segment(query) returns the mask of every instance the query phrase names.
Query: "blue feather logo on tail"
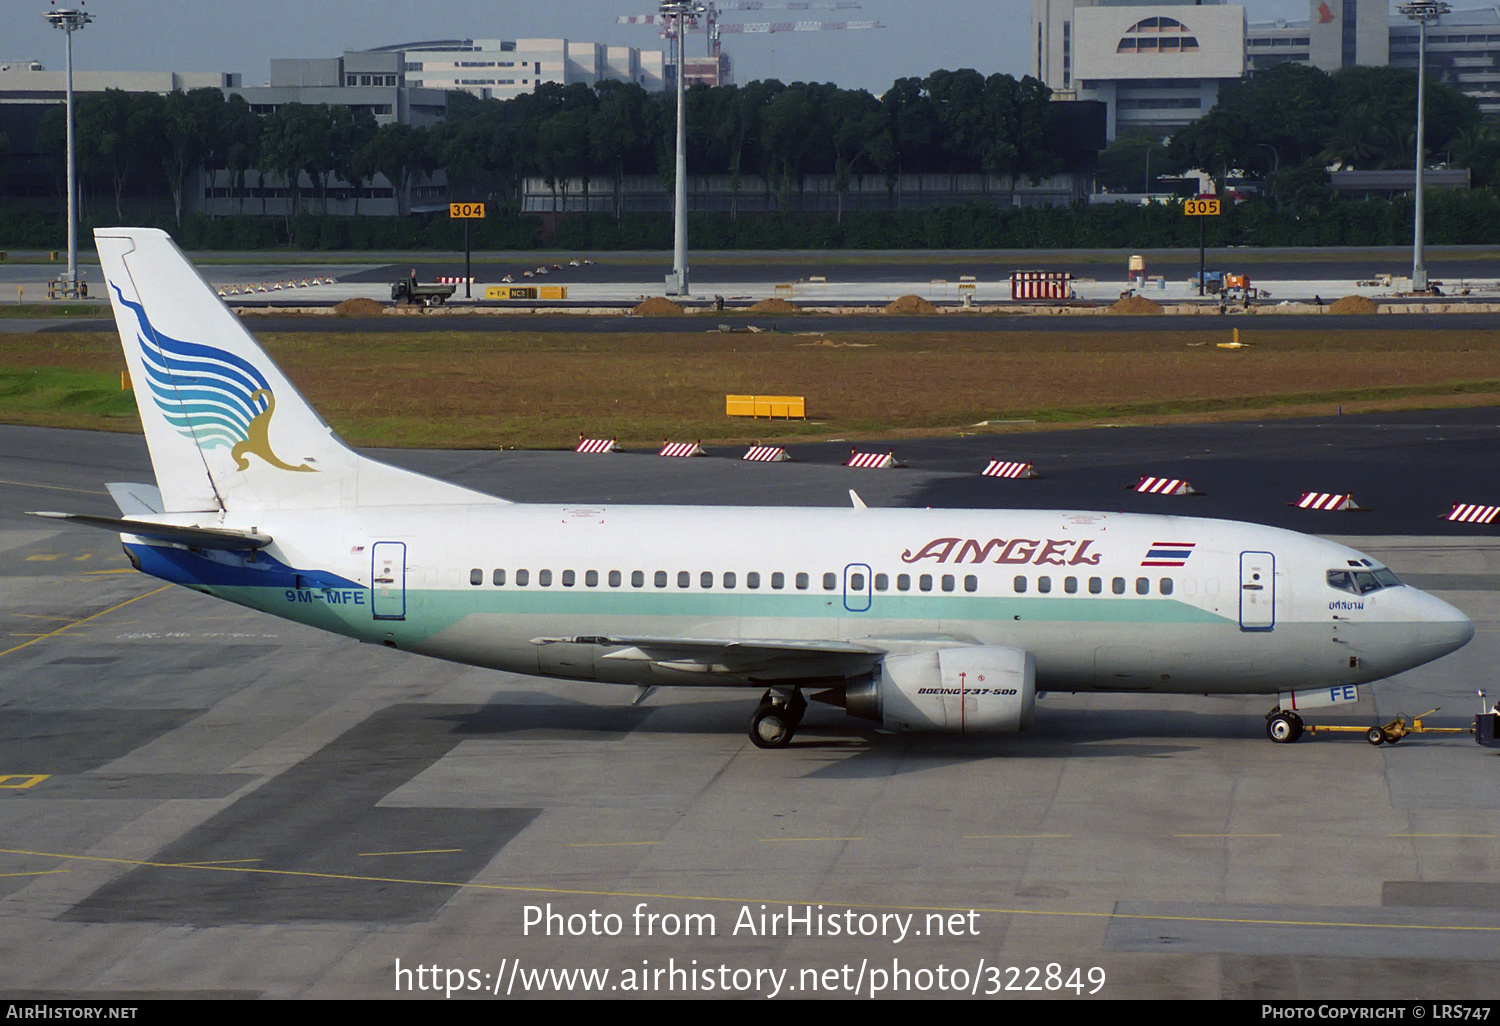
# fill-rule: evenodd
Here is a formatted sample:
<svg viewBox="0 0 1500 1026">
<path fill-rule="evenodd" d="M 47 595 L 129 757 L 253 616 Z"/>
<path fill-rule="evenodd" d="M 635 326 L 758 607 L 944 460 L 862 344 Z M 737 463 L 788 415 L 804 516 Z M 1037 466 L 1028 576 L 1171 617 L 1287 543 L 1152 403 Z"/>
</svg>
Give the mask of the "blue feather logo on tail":
<svg viewBox="0 0 1500 1026">
<path fill-rule="evenodd" d="M 316 469 L 305 464 L 293 466 L 280 459 L 271 449 L 268 426 L 276 404 L 267 380 L 254 365 L 230 352 L 211 346 L 174 339 L 157 330 L 148 319 L 141 304 L 125 298 L 118 287 L 110 283 L 119 301 L 133 311 L 140 325 L 137 336 L 147 380 L 145 384 L 154 402 L 173 429 L 205 450 L 228 447 L 239 471 L 249 469 L 248 455 L 253 454 L 278 469 L 311 473 Z"/>
</svg>

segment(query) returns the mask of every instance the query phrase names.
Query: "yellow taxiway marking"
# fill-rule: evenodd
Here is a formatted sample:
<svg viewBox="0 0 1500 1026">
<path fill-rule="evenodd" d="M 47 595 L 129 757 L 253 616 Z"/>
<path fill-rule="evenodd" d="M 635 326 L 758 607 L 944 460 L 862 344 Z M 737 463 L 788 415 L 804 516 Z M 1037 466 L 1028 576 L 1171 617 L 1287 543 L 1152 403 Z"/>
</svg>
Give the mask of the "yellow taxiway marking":
<svg viewBox="0 0 1500 1026">
<path fill-rule="evenodd" d="M 1067 839 L 1073 836 L 1069 834 L 999 834 L 995 835 L 964 835 L 962 839 Z"/>
<path fill-rule="evenodd" d="M 111 574 L 124 574 L 137 572 L 132 566 L 123 568 L 91 571 L 84 572 L 83 576 L 87 576 Z"/>
<path fill-rule="evenodd" d="M 561 845 L 566 848 L 583 848 L 598 847 L 621 846 L 650 846 L 661 842 L 655 841 L 619 841 L 617 842 L 590 842 L 570 843 Z"/>
<path fill-rule="evenodd" d="M 377 883 L 558 896 L 749 904 L 754 903 L 798 905 L 807 901 L 789 901 L 784 898 L 599 890 L 525 885 L 398 878 L 247 867 L 162 863 L 145 860 L 0 848 L 0 854 L 47 857 L 150 868 L 183 869 L 194 871 L 255 874 L 314 879 Z M 1066 910 L 996 907 L 892 905 L 855 902 L 838 904 L 867 910 L 924 913 L 974 912 L 992 914 L 1087 919 L 1209 923 L 1223 925 L 1313 927 L 1347 929 L 1371 929 L 1412 932 L 1421 931 L 1500 934 L 1500 923 L 1472 925 L 1366 921 L 1356 922 L 1216 916 L 1160 915 L 1141 913 L 1123 913 L 1113 910 Z M 836 903 L 825 899 L 822 904 Z"/>
<path fill-rule="evenodd" d="M 0 788 L 15 789 L 28 789 L 49 778 L 51 774 L 0 774 Z"/>
<path fill-rule="evenodd" d="M 396 851 L 388 852 L 358 853 L 358 857 L 374 857 L 391 856 L 414 855 L 448 853 L 460 853 L 464 849 L 432 849 L 430 850 Z"/>
<path fill-rule="evenodd" d="M 84 489 L 59 486 L 54 486 L 22 481 L 0 480 L 0 485 L 7 485 L 40 489 L 61 491 L 95 495 L 108 493 L 104 490 L 96 489 Z"/>
<path fill-rule="evenodd" d="M 90 616 L 69 623 L 51 632 L 44 634 L 0 652 L 0 657 L 10 654 L 39 641 L 52 637 L 72 628 L 89 622 L 121 608 L 131 603 L 154 595 L 169 589 L 173 586 L 168 584 L 141 595 L 135 596 Z"/>
<path fill-rule="evenodd" d="M 38 614 L 12 613 L 10 615 L 22 618 L 30 618 L 47 620 L 71 623 L 73 618 Z"/>
<path fill-rule="evenodd" d="M 164 864 L 176 868 L 190 868 L 224 866 L 230 866 L 262 861 L 258 857 L 248 859 L 224 860 L 209 860 Z"/>
<path fill-rule="evenodd" d="M 61 557 L 56 553 L 47 553 L 45 554 L 34 554 L 26 557 L 26 561 L 54 561 Z"/>
<path fill-rule="evenodd" d="M 52 870 L 20 872 L 6 873 L 0 873 L 0 878 L 37 876 L 46 875 L 68 874 L 72 870 L 64 869 L 56 869 Z"/>
<path fill-rule="evenodd" d="M 1392 838 L 1446 838 L 1469 839 L 1494 839 L 1500 836 L 1493 833 L 1474 834 L 1456 833 L 1451 834 L 1443 833 L 1391 833 L 1386 836 Z"/>
<path fill-rule="evenodd" d="M 1224 839 L 1245 838 L 1252 839 L 1279 838 L 1285 835 L 1278 833 L 1225 833 L 1221 834 L 1201 833 L 1184 833 L 1170 835 L 1176 838 L 1203 839 Z"/>
</svg>

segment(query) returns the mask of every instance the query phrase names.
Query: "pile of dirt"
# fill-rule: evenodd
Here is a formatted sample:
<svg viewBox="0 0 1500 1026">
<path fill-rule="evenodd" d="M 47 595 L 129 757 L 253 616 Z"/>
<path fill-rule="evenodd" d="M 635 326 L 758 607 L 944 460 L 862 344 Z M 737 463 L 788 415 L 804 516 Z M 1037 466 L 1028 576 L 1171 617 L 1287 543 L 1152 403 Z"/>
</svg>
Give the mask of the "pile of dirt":
<svg viewBox="0 0 1500 1026">
<path fill-rule="evenodd" d="M 890 314 L 934 314 L 939 311 L 935 305 L 919 296 L 909 294 L 901 297 L 884 307 L 883 312 Z"/>
<path fill-rule="evenodd" d="M 1121 298 L 1109 308 L 1111 313 L 1122 314 L 1159 314 L 1163 313 L 1163 307 L 1155 301 L 1136 295 L 1130 295 Z"/>
<path fill-rule="evenodd" d="M 664 297 L 650 297 L 634 307 L 632 313 L 638 316 L 651 316 L 680 315 L 684 313 L 684 307 Z"/>
<path fill-rule="evenodd" d="M 1378 312 L 1378 304 L 1373 300 L 1367 297 L 1358 295 L 1350 295 L 1333 302 L 1329 307 L 1329 311 L 1334 314 L 1374 314 Z"/>
<path fill-rule="evenodd" d="M 749 308 L 749 313 L 760 314 L 796 314 L 801 312 L 800 306 L 780 298 L 769 298 L 757 302 Z"/>
<path fill-rule="evenodd" d="M 368 317 L 381 315 L 385 309 L 383 305 L 375 300 L 361 297 L 347 299 L 337 304 L 334 308 L 334 315 L 342 317 Z"/>
</svg>

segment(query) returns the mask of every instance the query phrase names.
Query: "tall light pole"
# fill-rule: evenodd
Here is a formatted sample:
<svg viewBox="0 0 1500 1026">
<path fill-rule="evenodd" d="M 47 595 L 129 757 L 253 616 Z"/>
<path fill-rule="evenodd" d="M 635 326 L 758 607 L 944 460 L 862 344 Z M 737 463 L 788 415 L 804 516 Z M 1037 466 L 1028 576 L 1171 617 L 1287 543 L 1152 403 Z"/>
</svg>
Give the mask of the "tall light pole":
<svg viewBox="0 0 1500 1026">
<path fill-rule="evenodd" d="M 52 25 L 66 33 L 66 128 L 68 264 L 67 279 L 67 291 L 76 297 L 78 281 L 77 262 L 77 188 L 75 158 L 75 133 L 72 35 L 94 19 L 84 11 L 69 9 L 55 9 L 44 15 Z"/>
<path fill-rule="evenodd" d="M 676 17 L 677 60 L 676 65 L 676 152 L 674 210 L 674 263 L 672 280 L 677 295 L 689 295 L 689 278 L 686 255 L 686 185 L 687 173 L 685 135 L 685 18 L 704 15 L 706 8 L 699 0 L 662 0 L 658 10 L 663 17 Z"/>
<path fill-rule="evenodd" d="M 1427 26 L 1452 10 L 1444 0 L 1417 0 L 1397 6 L 1400 13 L 1419 24 L 1419 63 L 1417 125 L 1416 134 L 1414 230 L 1412 286 L 1414 292 L 1426 292 L 1428 285 L 1425 264 L 1425 212 L 1424 179 L 1425 149 L 1424 143 L 1425 125 L 1425 50 Z"/>
</svg>

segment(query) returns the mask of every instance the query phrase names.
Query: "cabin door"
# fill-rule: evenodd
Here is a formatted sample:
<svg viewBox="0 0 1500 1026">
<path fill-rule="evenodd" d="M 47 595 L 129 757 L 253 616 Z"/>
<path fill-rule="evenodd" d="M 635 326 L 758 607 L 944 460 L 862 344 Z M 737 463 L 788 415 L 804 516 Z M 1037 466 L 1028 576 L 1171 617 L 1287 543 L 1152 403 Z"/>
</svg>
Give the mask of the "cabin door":
<svg viewBox="0 0 1500 1026">
<path fill-rule="evenodd" d="M 1275 559 L 1273 554 L 1266 552 L 1245 551 L 1240 554 L 1240 624 L 1242 631 L 1272 631 L 1275 625 Z"/>
<path fill-rule="evenodd" d="M 371 578 L 373 618 L 379 620 L 404 620 L 406 607 L 405 599 L 406 549 L 404 543 L 396 542 L 376 542 L 372 548 L 372 571 Z"/>
</svg>

